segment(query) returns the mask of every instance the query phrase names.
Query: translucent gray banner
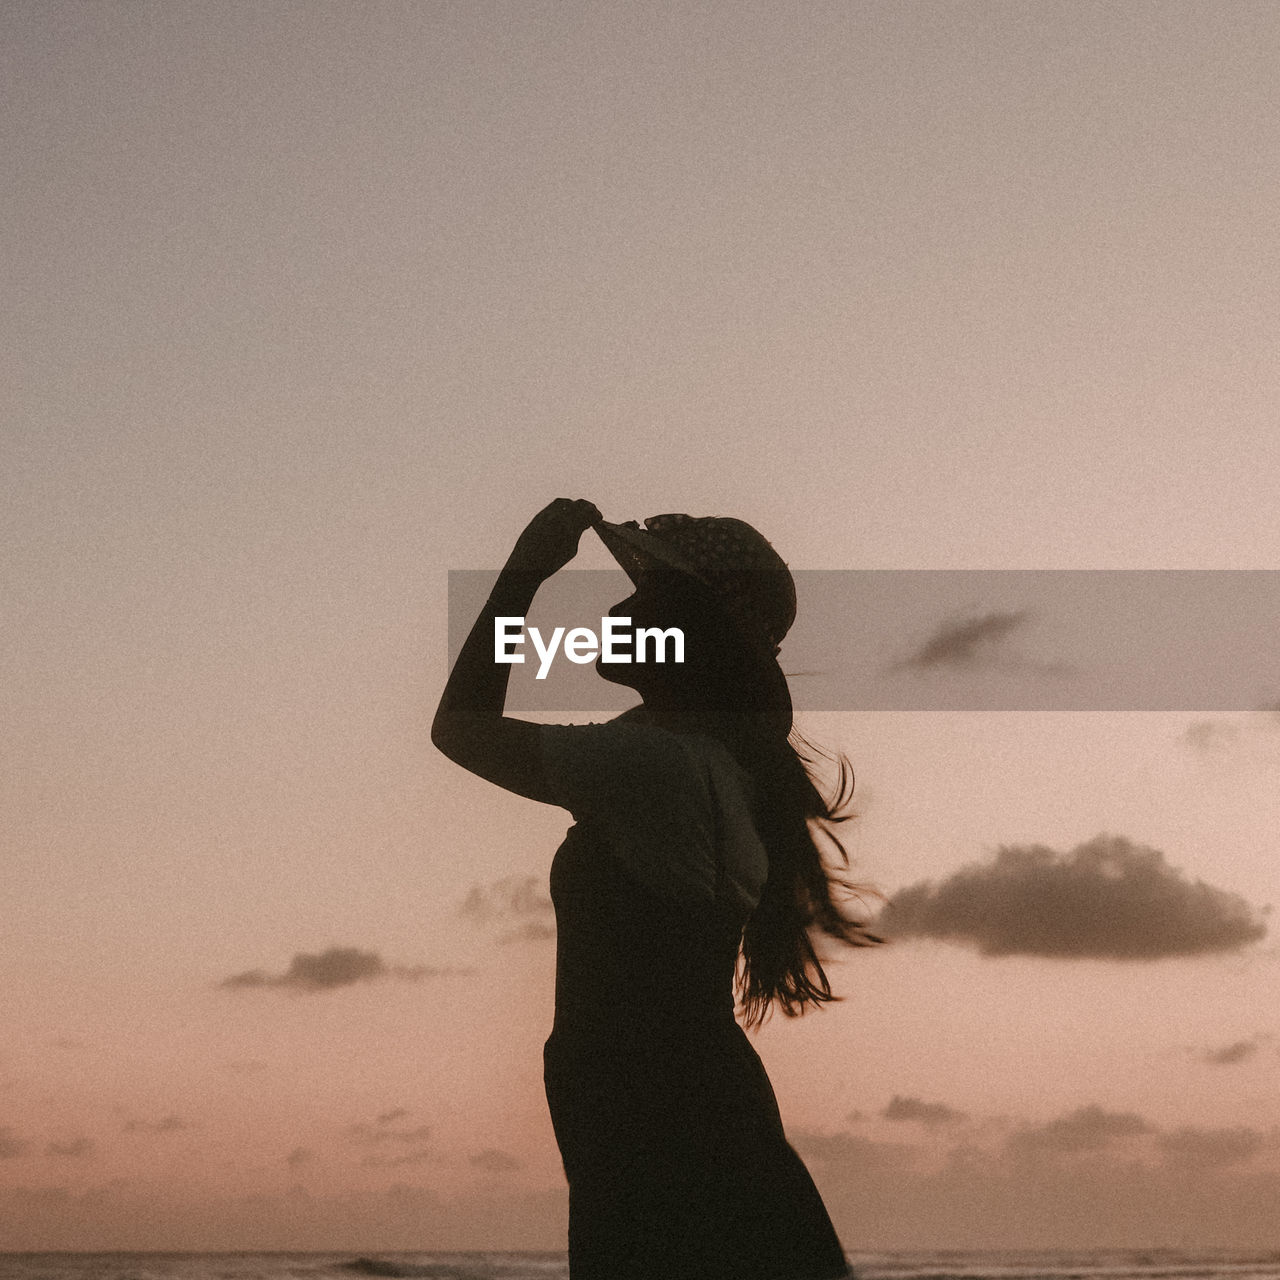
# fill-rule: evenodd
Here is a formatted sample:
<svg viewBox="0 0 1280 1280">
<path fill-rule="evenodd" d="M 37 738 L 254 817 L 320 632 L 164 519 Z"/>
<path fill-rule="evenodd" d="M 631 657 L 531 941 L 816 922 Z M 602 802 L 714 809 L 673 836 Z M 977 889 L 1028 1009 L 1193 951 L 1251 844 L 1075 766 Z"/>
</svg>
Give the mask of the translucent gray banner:
<svg viewBox="0 0 1280 1280">
<path fill-rule="evenodd" d="M 1280 570 L 797 570 L 798 619 L 782 644 L 780 660 L 797 710 L 1174 711 L 1246 711 L 1280 708 Z M 524 663 L 512 665 L 507 706 L 510 712 L 619 711 L 636 702 L 635 694 L 601 679 L 591 662 L 571 662 L 560 647 L 548 661 L 540 658 L 526 629 L 522 643 L 507 650 L 524 654 Z M 567 570 L 544 583 L 526 621 L 547 645 L 556 627 L 585 629 L 599 637 L 608 608 L 632 592 L 621 570 Z M 451 664 L 497 578 L 497 571 L 464 570 L 449 573 L 449 656 Z M 590 651 L 580 636 L 578 653 Z"/>
</svg>

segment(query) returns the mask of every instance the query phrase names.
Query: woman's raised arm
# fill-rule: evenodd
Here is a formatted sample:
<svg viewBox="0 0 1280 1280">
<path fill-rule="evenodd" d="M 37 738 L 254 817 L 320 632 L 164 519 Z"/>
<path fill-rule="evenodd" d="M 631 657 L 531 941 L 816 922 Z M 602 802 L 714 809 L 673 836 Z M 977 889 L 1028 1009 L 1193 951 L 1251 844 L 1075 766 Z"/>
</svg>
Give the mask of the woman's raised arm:
<svg viewBox="0 0 1280 1280">
<path fill-rule="evenodd" d="M 586 500 L 556 499 L 536 515 L 521 534 L 456 659 L 433 720 L 431 738 L 434 745 L 457 764 L 503 788 L 549 804 L 536 744 L 537 724 L 503 716 L 510 666 L 494 661 L 494 620 L 503 616 L 526 616 L 540 584 L 574 558 L 582 532 L 602 518 L 598 508 Z"/>
</svg>

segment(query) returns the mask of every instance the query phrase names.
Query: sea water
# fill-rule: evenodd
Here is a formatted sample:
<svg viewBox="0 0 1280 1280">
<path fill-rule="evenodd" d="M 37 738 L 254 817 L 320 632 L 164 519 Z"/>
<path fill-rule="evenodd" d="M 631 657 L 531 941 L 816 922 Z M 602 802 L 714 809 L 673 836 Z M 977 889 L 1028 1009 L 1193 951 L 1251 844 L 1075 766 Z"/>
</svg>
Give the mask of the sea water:
<svg viewBox="0 0 1280 1280">
<path fill-rule="evenodd" d="M 0 1254 L 0 1280 L 338 1280 L 362 1276 L 424 1277 L 428 1280 L 568 1280 L 567 1258 L 561 1253 L 480 1252 L 472 1253 L 54 1253 Z M 1150 1250 L 937 1252 L 913 1251 L 850 1254 L 858 1280 L 1280 1280 L 1280 1250 Z"/>
</svg>

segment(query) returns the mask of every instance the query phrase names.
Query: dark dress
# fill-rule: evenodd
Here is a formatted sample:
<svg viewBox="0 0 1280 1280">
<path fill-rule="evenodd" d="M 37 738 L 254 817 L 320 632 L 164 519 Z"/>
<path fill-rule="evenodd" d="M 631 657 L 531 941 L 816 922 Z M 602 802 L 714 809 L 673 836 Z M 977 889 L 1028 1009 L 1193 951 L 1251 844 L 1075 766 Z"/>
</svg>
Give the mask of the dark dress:
<svg viewBox="0 0 1280 1280">
<path fill-rule="evenodd" d="M 743 921 L 721 892 L 718 874 L 715 901 L 685 905 L 642 884 L 588 821 L 572 827 L 551 865 L 551 889 L 558 929 L 555 1019 L 544 1053 L 546 1094 L 570 1189 L 569 1259 L 572 1280 L 824 1280 L 849 1274 L 835 1231 L 808 1172 L 784 1136 L 776 1100 L 762 1063 L 734 1018 L 733 982 Z"/>
</svg>

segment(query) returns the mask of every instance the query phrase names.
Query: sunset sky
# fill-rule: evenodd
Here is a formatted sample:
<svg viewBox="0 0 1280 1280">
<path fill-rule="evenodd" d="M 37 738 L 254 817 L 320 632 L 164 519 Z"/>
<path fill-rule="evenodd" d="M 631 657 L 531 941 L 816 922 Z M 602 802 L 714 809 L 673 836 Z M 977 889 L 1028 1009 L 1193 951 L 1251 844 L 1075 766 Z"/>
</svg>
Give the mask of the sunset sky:
<svg viewBox="0 0 1280 1280">
<path fill-rule="evenodd" d="M 5 164 L 0 471 L 0 814 L 4 1035 L 0 1039 L 0 1249 L 563 1247 L 567 1197 L 540 1081 L 554 975 L 544 877 L 569 815 L 496 790 L 435 753 L 427 729 L 446 674 L 448 570 L 497 568 L 530 515 L 555 496 L 589 497 L 614 521 L 673 511 L 740 516 L 760 528 L 795 569 L 1280 569 L 1280 332 L 1276 200 L 1280 185 L 1280 8 L 1269 0 L 628 3 L 346 0 L 8 2 L 0 16 L 0 137 Z M 1266 908 L 1280 901 L 1280 669 L 1254 711 L 803 711 L 805 733 L 853 760 L 859 818 L 845 830 L 855 877 L 890 899 L 893 944 L 831 965 L 843 1003 L 757 1036 L 793 1142 L 810 1164 L 847 1249 L 1075 1245 L 1280 1245 L 1280 957 Z M 575 565 L 610 567 L 590 534 Z"/>
</svg>

